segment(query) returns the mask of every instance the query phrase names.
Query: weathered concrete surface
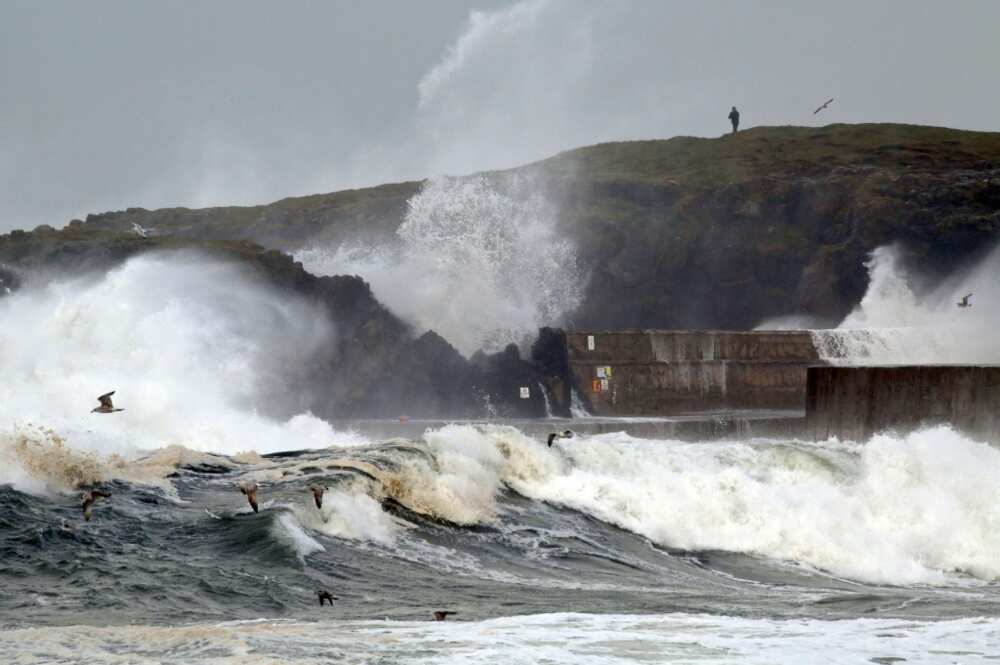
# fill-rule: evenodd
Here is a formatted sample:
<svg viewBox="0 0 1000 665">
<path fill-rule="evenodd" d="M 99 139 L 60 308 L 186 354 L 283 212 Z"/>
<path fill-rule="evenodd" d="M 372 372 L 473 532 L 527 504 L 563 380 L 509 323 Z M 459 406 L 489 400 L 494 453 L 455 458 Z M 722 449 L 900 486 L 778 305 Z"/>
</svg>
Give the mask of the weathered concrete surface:
<svg viewBox="0 0 1000 665">
<path fill-rule="evenodd" d="M 939 365 L 931 366 L 809 367 L 807 374 L 806 426 L 808 435 L 819 441 L 833 436 L 856 441 L 865 441 L 875 434 L 889 430 L 904 433 L 929 425 L 948 424 L 978 440 L 1000 442 L 1000 366 L 976 366 Z"/>
<path fill-rule="evenodd" d="M 808 331 L 683 331 L 634 330 L 630 331 L 577 331 L 565 333 L 571 380 L 592 414 L 600 416 L 638 416 L 671 415 L 709 411 L 751 409 L 803 409 L 805 401 L 806 370 L 809 365 L 821 362 Z"/>
</svg>

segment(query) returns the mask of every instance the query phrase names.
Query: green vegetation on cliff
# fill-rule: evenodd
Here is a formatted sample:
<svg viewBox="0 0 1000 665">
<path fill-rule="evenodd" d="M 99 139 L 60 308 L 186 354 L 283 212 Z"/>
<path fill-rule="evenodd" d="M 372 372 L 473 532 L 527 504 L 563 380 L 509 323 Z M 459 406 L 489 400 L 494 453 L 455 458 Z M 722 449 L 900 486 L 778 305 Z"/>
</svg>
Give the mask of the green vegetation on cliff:
<svg viewBox="0 0 1000 665">
<path fill-rule="evenodd" d="M 509 172 L 534 177 L 559 206 L 561 231 L 575 242 L 589 281 L 584 305 L 570 319 L 578 326 L 623 327 L 749 327 L 770 316 L 802 312 L 833 324 L 862 296 L 866 281 L 863 262 L 873 247 L 894 241 L 905 245 L 914 261 L 927 271 L 949 271 L 992 247 L 1000 235 L 1000 134 L 903 125 L 874 124 L 821 127 L 761 127 L 716 139 L 689 138 L 611 143 L 576 149 Z M 420 189 L 420 183 L 405 183 L 286 199 L 268 205 L 243 208 L 130 210 L 93 215 L 58 232 L 48 229 L 0 238 L 0 261 L 18 264 L 40 253 L 73 257 L 73 243 L 99 241 L 112 253 L 120 243 L 132 244 L 131 223 L 155 230 L 159 243 L 250 241 L 286 251 L 316 243 L 379 242 L 391 237 L 405 215 L 407 200 Z"/>
</svg>

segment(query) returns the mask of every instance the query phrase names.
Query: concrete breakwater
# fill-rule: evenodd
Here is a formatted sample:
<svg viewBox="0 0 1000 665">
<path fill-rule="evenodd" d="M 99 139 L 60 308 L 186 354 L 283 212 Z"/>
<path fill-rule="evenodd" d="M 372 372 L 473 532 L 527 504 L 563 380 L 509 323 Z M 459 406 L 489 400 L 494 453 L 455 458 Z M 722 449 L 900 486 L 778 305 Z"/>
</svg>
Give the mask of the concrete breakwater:
<svg viewBox="0 0 1000 665">
<path fill-rule="evenodd" d="M 873 435 L 885 431 L 907 432 L 930 425 L 947 424 L 975 439 L 1000 443 L 1000 366 L 918 365 L 914 366 L 836 366 L 810 367 L 807 374 L 806 433 L 811 439 L 822 440 L 832 436 L 864 442 Z"/>
<path fill-rule="evenodd" d="M 566 349 L 571 382 L 583 397 L 591 413 L 597 416 L 649 416 L 731 410 L 764 409 L 800 410 L 805 406 L 806 368 L 821 362 L 809 331 L 690 331 L 636 330 L 632 331 L 575 331 L 566 333 Z"/>
<path fill-rule="evenodd" d="M 872 366 L 830 365 L 821 357 L 811 331 L 751 331 L 631 330 L 627 331 L 565 331 L 565 375 L 552 383 L 572 385 L 593 416 L 618 420 L 624 430 L 639 432 L 645 425 L 628 420 L 639 416 L 667 419 L 696 414 L 701 425 L 684 424 L 682 437 L 759 436 L 779 435 L 818 440 L 834 437 L 861 442 L 882 431 L 905 433 L 928 425 L 947 424 L 975 439 L 1000 443 L 1000 367 L 945 365 Z M 737 412 L 762 412 L 783 411 L 782 416 L 774 423 L 757 422 L 758 427 L 742 427 L 743 417 L 730 417 Z M 654 427 L 657 433 L 669 434 L 663 424 Z"/>
</svg>

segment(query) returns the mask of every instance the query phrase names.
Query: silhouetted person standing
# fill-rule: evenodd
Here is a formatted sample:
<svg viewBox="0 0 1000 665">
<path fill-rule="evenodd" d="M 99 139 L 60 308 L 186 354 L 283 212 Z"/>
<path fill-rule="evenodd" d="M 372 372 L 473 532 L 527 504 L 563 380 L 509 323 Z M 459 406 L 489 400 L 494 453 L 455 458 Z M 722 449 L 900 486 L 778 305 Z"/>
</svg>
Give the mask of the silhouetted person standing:
<svg viewBox="0 0 1000 665">
<path fill-rule="evenodd" d="M 740 116 L 739 112 L 734 105 L 730 112 L 728 117 L 732 124 L 733 130 L 733 134 L 737 133 L 738 129 L 739 122 Z"/>
</svg>

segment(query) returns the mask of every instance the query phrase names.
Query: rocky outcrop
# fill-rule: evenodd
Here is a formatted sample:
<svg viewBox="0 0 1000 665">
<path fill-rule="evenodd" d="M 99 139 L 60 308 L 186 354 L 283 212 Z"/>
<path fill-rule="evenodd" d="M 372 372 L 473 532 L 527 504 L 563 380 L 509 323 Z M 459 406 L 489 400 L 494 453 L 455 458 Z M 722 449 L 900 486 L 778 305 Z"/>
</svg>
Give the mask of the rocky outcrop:
<svg viewBox="0 0 1000 665">
<path fill-rule="evenodd" d="M 609 143 L 574 150 L 513 171 L 537 180 L 559 204 L 561 231 L 575 241 L 589 280 L 583 306 L 569 318 L 580 327 L 749 328 L 770 317 L 799 313 L 826 323 L 837 323 L 861 297 L 866 286 L 865 258 L 877 246 L 896 241 L 909 251 L 910 260 L 927 273 L 945 273 L 987 251 L 1000 236 L 1000 134 L 915 126 L 883 125 L 832 125 L 824 128 L 760 127 L 717 139 L 681 137 L 668 140 Z M 130 210 L 89 216 L 80 226 L 92 231 L 127 233 L 133 222 L 172 237 L 218 240 L 246 239 L 275 249 L 292 250 L 311 243 L 378 242 L 393 235 L 403 218 L 408 198 L 418 191 L 421 183 L 400 184 L 288 199 L 265 206 L 242 208 Z"/>
<path fill-rule="evenodd" d="M 1000 240 L 1000 135 L 893 125 L 837 125 L 820 129 L 759 128 L 721 139 L 678 139 L 584 148 L 542 164 L 562 202 L 563 228 L 575 237 L 591 277 L 583 307 L 572 316 L 577 327 L 748 328 L 767 318 L 795 313 L 809 315 L 819 323 L 836 324 L 860 300 L 868 281 L 863 262 L 876 246 L 898 242 L 921 272 L 941 275 L 977 257 Z"/>
<path fill-rule="evenodd" d="M 87 225 L 75 224 L 62 231 L 46 229 L 32 233 L 14 233 L 0 238 L 0 291 L 64 275 L 103 272 L 142 252 L 196 251 L 223 261 L 237 262 L 250 278 L 302 298 L 327 311 L 335 332 L 313 359 L 306 373 L 282 377 L 274 383 L 274 391 L 295 386 L 294 398 L 261 399 L 261 404 L 280 410 L 268 414 L 286 417 L 307 409 L 327 419 L 381 417 L 405 414 L 417 417 L 484 417 L 492 413 L 523 417 L 545 415 L 541 395 L 523 401 L 516 386 L 536 381 L 535 370 L 508 351 L 470 361 L 432 331 L 417 337 L 411 327 L 386 309 L 373 295 L 368 284 L 358 276 L 313 276 L 287 254 L 251 243 L 163 237 L 144 240 L 132 233 L 118 233 L 112 230 L 82 233 Z"/>
<path fill-rule="evenodd" d="M 1000 134 L 900 125 L 832 125 L 824 128 L 762 127 L 717 139 L 689 138 L 602 144 L 571 151 L 512 171 L 536 182 L 558 206 L 561 232 L 573 240 L 588 280 L 582 306 L 567 317 L 575 328 L 751 328 L 765 319 L 792 314 L 809 315 L 815 323 L 836 324 L 860 300 L 868 281 L 863 262 L 876 246 L 896 242 L 906 249 L 908 260 L 927 274 L 945 274 L 989 251 L 1000 237 Z M 290 288 L 320 300 L 347 334 L 317 370 L 329 382 L 317 411 L 337 415 L 469 415 L 487 408 L 517 416 L 544 412 L 535 385 L 546 383 L 555 413 L 568 409 L 568 389 L 558 384 L 558 361 L 547 342 L 527 362 L 511 351 L 466 360 L 438 335 L 418 336 L 374 299 L 366 283 L 354 277 L 316 278 L 282 253 L 312 244 L 379 242 L 393 236 L 421 183 L 412 182 L 283 200 L 269 205 L 243 208 L 128 210 L 91 215 L 58 231 L 50 227 L 0 236 L 0 279 L 15 284 L 51 267 L 72 271 L 103 269 L 140 250 L 195 247 L 234 256 Z M 133 223 L 152 230 L 145 242 L 132 232 Z M 530 399 L 518 398 L 522 385 L 530 388 Z"/>
</svg>

